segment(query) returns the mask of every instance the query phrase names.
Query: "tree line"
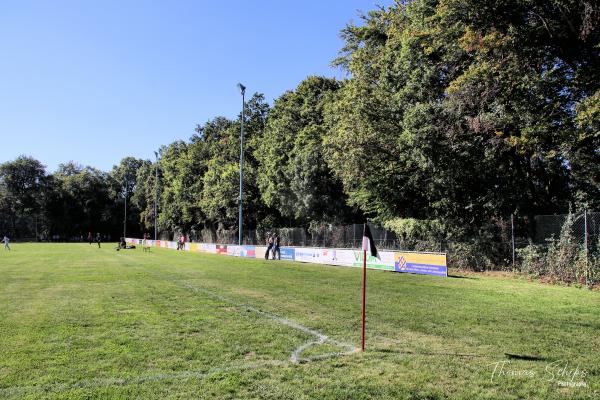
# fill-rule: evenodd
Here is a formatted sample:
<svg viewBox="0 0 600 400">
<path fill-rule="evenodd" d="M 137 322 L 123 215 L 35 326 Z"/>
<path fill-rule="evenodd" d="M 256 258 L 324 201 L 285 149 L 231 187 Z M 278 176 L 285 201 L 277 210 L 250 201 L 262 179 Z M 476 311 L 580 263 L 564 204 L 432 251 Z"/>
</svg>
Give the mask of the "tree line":
<svg viewBox="0 0 600 400">
<path fill-rule="evenodd" d="M 509 0 L 493 2 L 482 0 L 405 0 L 361 15 L 361 25 L 348 24 L 340 33 L 345 43 L 333 65 L 347 73 L 344 80 L 310 76 L 269 104 L 259 92 L 248 100 L 245 115 L 244 226 L 249 229 L 361 222 L 367 218 L 401 235 L 427 239 L 434 236 L 455 239 L 493 236 L 500 221 L 515 213 L 526 219 L 538 214 L 566 213 L 571 208 L 599 209 L 600 195 L 600 6 L 592 0 Z M 191 138 L 160 147 L 158 162 L 127 157 L 108 173 L 68 162 L 49 174 L 38 160 L 23 156 L 0 165 L 0 229 L 18 236 L 29 236 L 34 230 L 72 235 L 90 231 L 122 233 L 125 205 L 127 200 L 127 228 L 131 235 L 154 230 L 155 191 L 158 186 L 158 230 L 188 233 L 201 230 L 236 229 L 238 223 L 240 119 L 218 117 L 197 126 Z"/>
</svg>

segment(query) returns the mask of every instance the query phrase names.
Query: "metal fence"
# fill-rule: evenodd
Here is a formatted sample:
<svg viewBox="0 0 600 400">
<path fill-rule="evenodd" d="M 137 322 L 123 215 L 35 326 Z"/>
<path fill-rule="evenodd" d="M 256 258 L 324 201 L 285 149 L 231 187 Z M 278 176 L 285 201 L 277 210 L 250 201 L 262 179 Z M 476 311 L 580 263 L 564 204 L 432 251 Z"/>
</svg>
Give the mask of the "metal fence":
<svg viewBox="0 0 600 400">
<path fill-rule="evenodd" d="M 423 239 L 401 237 L 392 231 L 372 225 L 370 227 L 376 246 L 381 249 L 398 250 L 439 251 L 448 253 L 451 265 L 478 270 L 513 268 L 519 263 L 518 249 L 534 244 L 542 248 L 549 245 L 552 240 L 558 239 L 568 214 L 560 215 L 542 215 L 531 217 L 516 215 L 493 221 L 485 237 L 473 237 L 461 238 L 439 237 Z M 321 224 L 305 228 L 277 228 L 272 230 L 280 235 L 282 246 L 296 246 L 342 248 L 358 248 L 362 244 L 363 224 L 342 225 Z M 582 212 L 572 215 L 573 221 L 571 233 L 575 243 L 595 252 L 600 236 L 600 212 Z M 238 243 L 238 230 L 203 230 L 189 233 L 189 239 L 195 242 L 216 243 Z M 267 230 L 245 230 L 243 237 L 244 244 L 253 245 L 262 245 L 266 243 Z M 167 234 L 163 233 L 163 239 L 173 239 L 179 235 L 173 233 Z"/>
<path fill-rule="evenodd" d="M 342 226 L 324 224 L 316 227 L 306 228 L 275 228 L 271 230 L 280 236 L 282 246 L 296 246 L 342 248 L 355 248 L 360 246 L 362 242 L 363 224 L 346 225 Z M 238 243 L 238 235 L 237 230 L 223 230 L 215 231 L 203 230 L 199 232 L 193 232 L 189 235 L 191 240 L 212 243 Z M 379 227 L 371 226 L 371 231 L 375 242 L 378 248 L 393 249 L 399 249 L 400 247 L 397 236 L 393 232 Z M 249 245 L 260 245 L 265 244 L 268 230 L 244 230 L 243 243 Z"/>
<path fill-rule="evenodd" d="M 469 240 L 458 240 L 462 243 L 489 242 L 503 243 L 512 247 L 513 241 L 517 247 L 532 243 L 542 245 L 551 240 L 559 237 L 568 214 L 540 215 L 531 218 L 516 216 L 509 216 L 502 220 L 494 221 L 495 231 L 491 233 L 491 239 L 483 239 L 474 237 Z M 272 230 L 280 235 L 283 245 L 292 246 L 355 248 L 360 246 L 362 241 L 363 224 L 340 225 L 322 224 L 308 228 L 276 228 Z M 392 231 L 376 226 L 370 225 L 371 232 L 378 248 L 411 250 L 423 246 L 427 246 L 436 251 L 442 250 L 455 240 L 445 237 L 424 241 L 402 238 Z M 573 220 L 572 234 L 576 241 L 593 246 L 600 236 L 600 212 L 581 212 L 573 215 Z M 238 230 L 221 230 L 215 231 L 204 230 L 190 233 L 191 240 L 211 243 L 238 243 Z M 244 244 L 253 245 L 264 244 L 268 230 L 244 230 Z M 166 238 L 172 238 L 178 234 L 167 234 Z"/>
<path fill-rule="evenodd" d="M 600 212 L 581 212 L 573 215 L 573 219 L 572 234 L 576 241 L 589 248 L 597 245 L 597 243 L 600 233 Z M 546 242 L 550 239 L 559 237 L 563 226 L 567 219 L 568 213 L 561 215 L 540 215 L 535 217 L 535 243 L 542 243 Z"/>
</svg>

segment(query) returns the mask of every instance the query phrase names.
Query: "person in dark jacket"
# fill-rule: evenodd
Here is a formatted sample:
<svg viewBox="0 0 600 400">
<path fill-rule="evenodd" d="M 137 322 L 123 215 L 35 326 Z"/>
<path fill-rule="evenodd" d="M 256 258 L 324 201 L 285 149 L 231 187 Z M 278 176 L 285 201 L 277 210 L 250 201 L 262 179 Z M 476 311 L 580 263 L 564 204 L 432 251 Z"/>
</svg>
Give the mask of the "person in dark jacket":
<svg viewBox="0 0 600 400">
<path fill-rule="evenodd" d="M 276 256 L 279 261 L 281 256 L 280 251 L 280 237 L 278 234 L 274 234 L 273 248 L 272 253 L 272 259 L 275 260 L 276 258 Z"/>
<path fill-rule="evenodd" d="M 272 248 L 273 248 L 273 244 L 274 242 L 272 234 L 269 231 L 267 234 L 267 249 L 265 253 L 265 259 L 268 260 L 269 258 L 269 254 Z"/>
</svg>

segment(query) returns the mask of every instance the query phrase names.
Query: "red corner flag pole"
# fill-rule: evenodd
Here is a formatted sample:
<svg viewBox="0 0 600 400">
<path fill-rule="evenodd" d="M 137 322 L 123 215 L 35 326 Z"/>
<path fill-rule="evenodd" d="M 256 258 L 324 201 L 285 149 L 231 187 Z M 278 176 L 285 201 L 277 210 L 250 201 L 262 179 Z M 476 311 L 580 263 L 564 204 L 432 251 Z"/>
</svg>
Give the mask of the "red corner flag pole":
<svg viewBox="0 0 600 400">
<path fill-rule="evenodd" d="M 365 349 L 365 317 L 366 283 L 366 264 L 367 252 L 365 248 L 363 251 L 363 269 L 362 292 L 362 353 Z"/>
<path fill-rule="evenodd" d="M 366 303 L 366 283 L 367 273 L 366 275 L 367 267 L 367 250 L 369 250 L 371 256 L 375 257 L 379 259 L 379 254 L 375 246 L 372 234 L 367 223 L 365 223 L 363 229 L 363 239 L 362 243 L 363 255 L 363 268 L 362 291 L 362 350 L 364 353 L 365 347 L 365 325 Z"/>
</svg>

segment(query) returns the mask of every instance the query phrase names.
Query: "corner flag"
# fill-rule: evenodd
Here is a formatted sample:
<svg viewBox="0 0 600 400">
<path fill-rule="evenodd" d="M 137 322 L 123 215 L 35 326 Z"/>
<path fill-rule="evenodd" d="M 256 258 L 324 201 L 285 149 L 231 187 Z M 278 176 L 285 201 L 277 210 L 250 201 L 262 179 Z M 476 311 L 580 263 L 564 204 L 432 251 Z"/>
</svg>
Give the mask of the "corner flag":
<svg viewBox="0 0 600 400">
<path fill-rule="evenodd" d="M 366 281 L 367 251 L 370 251 L 371 256 L 379 258 L 379 255 L 375 246 L 373 238 L 369 227 L 367 223 L 364 224 L 363 235 L 362 247 L 363 253 L 363 268 L 362 291 L 362 326 L 361 349 L 364 353 L 365 345 L 365 333 L 366 311 Z"/>
<path fill-rule="evenodd" d="M 379 258 L 379 255 L 376 248 L 370 229 L 368 224 L 366 222 L 364 225 L 362 244 L 362 248 L 363 250 L 370 251 L 371 256 Z"/>
</svg>

